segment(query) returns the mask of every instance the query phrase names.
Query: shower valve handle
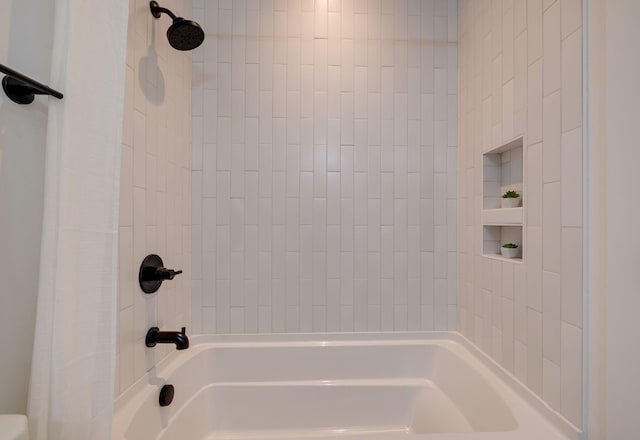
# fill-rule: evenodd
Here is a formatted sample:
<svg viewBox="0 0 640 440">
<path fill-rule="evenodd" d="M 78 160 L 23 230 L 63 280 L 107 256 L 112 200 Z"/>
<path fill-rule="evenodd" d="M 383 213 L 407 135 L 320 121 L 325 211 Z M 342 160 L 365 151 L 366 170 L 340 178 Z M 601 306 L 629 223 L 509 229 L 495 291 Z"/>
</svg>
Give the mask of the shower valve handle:
<svg viewBox="0 0 640 440">
<path fill-rule="evenodd" d="M 152 254 L 144 258 L 140 267 L 139 274 L 139 284 L 141 288 L 145 293 L 150 294 L 156 292 L 165 280 L 173 280 L 175 276 L 181 274 L 182 270 L 166 269 L 162 260 L 158 255 Z"/>
<path fill-rule="evenodd" d="M 181 270 L 175 270 L 163 268 L 158 268 L 160 269 L 157 269 L 155 274 L 156 274 L 157 279 L 166 280 L 172 280 L 175 276 L 180 274 L 184 272 Z"/>
</svg>

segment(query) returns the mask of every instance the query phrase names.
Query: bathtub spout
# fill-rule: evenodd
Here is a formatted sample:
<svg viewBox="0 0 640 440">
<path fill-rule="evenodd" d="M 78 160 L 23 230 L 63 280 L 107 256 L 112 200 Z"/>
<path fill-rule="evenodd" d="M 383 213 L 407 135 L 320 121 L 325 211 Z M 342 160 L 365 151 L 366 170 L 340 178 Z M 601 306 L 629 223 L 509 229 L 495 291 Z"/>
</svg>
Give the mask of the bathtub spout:
<svg viewBox="0 0 640 440">
<path fill-rule="evenodd" d="M 189 340 L 186 334 L 186 328 L 183 326 L 180 332 L 172 331 L 160 331 L 158 327 L 153 327 L 148 330 L 145 340 L 146 347 L 154 347 L 158 343 L 174 343 L 177 350 L 183 350 L 189 348 Z"/>
</svg>

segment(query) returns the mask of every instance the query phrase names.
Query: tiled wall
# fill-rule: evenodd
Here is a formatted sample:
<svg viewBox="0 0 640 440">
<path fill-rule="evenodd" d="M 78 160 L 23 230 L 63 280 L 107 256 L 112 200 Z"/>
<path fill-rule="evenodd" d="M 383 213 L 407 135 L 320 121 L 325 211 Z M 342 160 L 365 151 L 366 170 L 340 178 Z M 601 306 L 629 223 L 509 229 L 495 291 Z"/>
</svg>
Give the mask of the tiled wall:
<svg viewBox="0 0 640 440">
<path fill-rule="evenodd" d="M 580 0 L 517 0 L 481 1 L 462 0 L 459 9 L 460 80 L 459 229 L 459 329 L 554 408 L 578 426 L 582 425 L 582 144 L 582 15 Z M 498 261 L 479 256 L 482 230 L 480 223 L 482 168 L 482 152 L 524 134 L 524 165 L 525 226 L 524 265 Z"/>
<path fill-rule="evenodd" d="M 208 36 L 203 48 L 194 53 L 193 80 L 193 323 L 195 332 L 214 333 L 296 332 L 456 329 L 456 316 L 457 10 L 456 0 L 198 0 L 193 14 L 203 22 Z"/>
<path fill-rule="evenodd" d="M 126 91 L 122 153 L 119 243 L 119 304 L 116 396 L 122 392 L 160 360 L 173 348 L 166 345 L 145 348 L 144 338 L 149 327 L 156 326 L 168 330 L 178 330 L 184 325 L 191 331 L 191 293 L 189 276 L 191 261 L 191 182 L 190 178 L 191 142 L 191 54 L 177 51 L 169 47 L 165 31 L 172 21 L 164 16 L 158 20 L 151 17 L 147 0 L 131 0 L 126 71 Z M 164 283 L 158 292 L 148 296 L 140 290 L 137 279 L 140 262 L 149 253 L 160 254 L 167 267 L 182 269 L 186 273 Z M 163 0 L 162 5 L 173 10 L 179 15 L 191 16 L 191 5 L 189 1 Z"/>
</svg>

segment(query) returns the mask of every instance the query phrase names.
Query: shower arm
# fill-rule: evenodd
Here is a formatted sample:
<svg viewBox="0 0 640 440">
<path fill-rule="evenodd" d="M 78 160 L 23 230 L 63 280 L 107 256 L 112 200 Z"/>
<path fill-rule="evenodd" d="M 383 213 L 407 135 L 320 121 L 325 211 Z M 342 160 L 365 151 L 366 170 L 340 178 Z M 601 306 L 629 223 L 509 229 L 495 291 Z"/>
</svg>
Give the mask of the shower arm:
<svg viewBox="0 0 640 440">
<path fill-rule="evenodd" d="M 150 3 L 150 7 L 152 15 L 156 18 L 160 18 L 162 13 L 169 15 L 172 19 L 176 19 L 177 17 L 173 12 L 166 8 L 162 7 L 160 7 L 157 1 L 151 1 Z"/>
</svg>

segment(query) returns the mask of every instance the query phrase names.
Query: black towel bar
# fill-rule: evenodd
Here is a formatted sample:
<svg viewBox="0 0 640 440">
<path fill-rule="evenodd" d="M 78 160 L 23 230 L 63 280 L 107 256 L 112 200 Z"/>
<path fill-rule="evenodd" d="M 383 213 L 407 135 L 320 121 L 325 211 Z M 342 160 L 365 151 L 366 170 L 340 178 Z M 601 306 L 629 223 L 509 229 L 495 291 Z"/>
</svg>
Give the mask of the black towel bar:
<svg viewBox="0 0 640 440">
<path fill-rule="evenodd" d="M 34 99 L 34 95 L 50 95 L 59 99 L 63 99 L 63 94 L 20 73 L 10 68 L 0 64 L 0 72 L 6 74 L 2 81 L 2 87 L 9 98 L 13 101 L 20 104 L 28 104 L 32 103 Z"/>
</svg>

